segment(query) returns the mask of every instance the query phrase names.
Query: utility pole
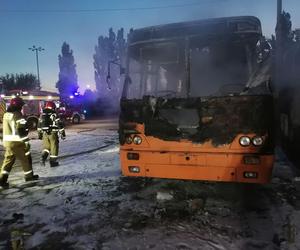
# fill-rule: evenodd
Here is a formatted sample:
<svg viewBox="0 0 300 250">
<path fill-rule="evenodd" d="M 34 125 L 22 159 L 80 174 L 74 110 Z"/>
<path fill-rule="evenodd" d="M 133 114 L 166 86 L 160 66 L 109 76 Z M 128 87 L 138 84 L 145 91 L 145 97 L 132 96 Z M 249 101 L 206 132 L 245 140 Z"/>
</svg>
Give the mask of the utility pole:
<svg viewBox="0 0 300 250">
<path fill-rule="evenodd" d="M 281 82 L 281 76 L 280 71 L 282 64 L 283 43 L 282 22 L 282 0 L 277 0 L 277 22 L 275 31 L 276 35 L 276 52 L 275 57 L 276 59 L 275 66 L 276 69 L 275 82 L 277 89 L 278 87 Z"/>
<path fill-rule="evenodd" d="M 282 41 L 282 0 L 277 0 L 277 22 L 275 31 L 276 33 L 276 37 L 277 45 L 281 45 Z"/>
<path fill-rule="evenodd" d="M 1 91 L 0 92 L 2 96 L 4 93 L 4 84 L 1 78 L 0 80 L 0 85 Z"/>
<path fill-rule="evenodd" d="M 27 48 L 30 50 L 34 52 L 35 52 L 36 56 L 37 72 L 38 84 L 37 89 L 39 90 L 41 89 L 40 82 L 39 69 L 39 65 L 38 52 L 40 52 L 44 50 L 45 50 L 45 49 L 41 47 L 36 47 L 34 44 L 31 48 Z"/>
<path fill-rule="evenodd" d="M 281 21 L 279 20 L 280 18 L 281 13 L 282 15 L 282 0 L 277 0 L 277 22 Z"/>
</svg>

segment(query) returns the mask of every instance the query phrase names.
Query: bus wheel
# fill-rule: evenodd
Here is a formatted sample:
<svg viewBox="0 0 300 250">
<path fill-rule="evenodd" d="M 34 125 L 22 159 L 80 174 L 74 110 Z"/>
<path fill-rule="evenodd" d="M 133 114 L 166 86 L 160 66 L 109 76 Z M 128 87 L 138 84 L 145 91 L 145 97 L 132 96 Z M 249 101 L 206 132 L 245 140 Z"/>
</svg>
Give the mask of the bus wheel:
<svg viewBox="0 0 300 250">
<path fill-rule="evenodd" d="M 78 115 L 74 115 L 73 120 L 72 118 L 72 123 L 75 124 L 79 124 L 80 122 L 80 116 Z"/>
<path fill-rule="evenodd" d="M 33 117 L 30 118 L 29 117 L 27 121 L 28 127 L 31 131 L 32 130 L 36 130 L 38 125 L 38 119 Z"/>
</svg>

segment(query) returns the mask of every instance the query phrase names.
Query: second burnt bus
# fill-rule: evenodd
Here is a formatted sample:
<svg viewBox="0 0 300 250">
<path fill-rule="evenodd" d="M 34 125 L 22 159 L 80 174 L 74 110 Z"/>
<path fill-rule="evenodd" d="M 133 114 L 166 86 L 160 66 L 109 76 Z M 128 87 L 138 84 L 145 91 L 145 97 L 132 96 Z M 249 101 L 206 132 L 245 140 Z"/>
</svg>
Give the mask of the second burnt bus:
<svg viewBox="0 0 300 250">
<path fill-rule="evenodd" d="M 124 176 L 133 176 L 201 180 L 235 182 L 265 183 L 270 180 L 274 160 L 272 127 L 273 121 L 273 100 L 270 88 L 270 71 L 268 62 L 261 57 L 258 47 L 262 35 L 260 21 L 254 17 L 245 16 L 202 20 L 149 27 L 131 31 L 128 45 L 125 82 L 121 100 L 121 108 L 119 120 L 120 155 L 122 172 Z"/>
</svg>

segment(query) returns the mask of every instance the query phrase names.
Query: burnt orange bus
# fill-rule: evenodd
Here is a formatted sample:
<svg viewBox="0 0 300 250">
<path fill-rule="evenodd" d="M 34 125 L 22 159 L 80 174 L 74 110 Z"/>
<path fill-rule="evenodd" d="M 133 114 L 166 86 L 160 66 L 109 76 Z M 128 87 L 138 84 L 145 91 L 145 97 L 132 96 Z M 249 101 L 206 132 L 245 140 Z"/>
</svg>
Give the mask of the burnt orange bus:
<svg viewBox="0 0 300 250">
<path fill-rule="evenodd" d="M 270 180 L 274 160 L 273 129 L 273 100 L 270 84 L 269 63 L 260 55 L 258 47 L 262 36 L 260 22 L 256 17 L 245 16 L 203 20 L 162 25 L 133 30 L 129 34 L 125 75 L 125 81 L 120 104 L 119 129 L 121 172 L 126 176 L 167 178 L 197 180 L 233 182 L 266 183 Z"/>
</svg>

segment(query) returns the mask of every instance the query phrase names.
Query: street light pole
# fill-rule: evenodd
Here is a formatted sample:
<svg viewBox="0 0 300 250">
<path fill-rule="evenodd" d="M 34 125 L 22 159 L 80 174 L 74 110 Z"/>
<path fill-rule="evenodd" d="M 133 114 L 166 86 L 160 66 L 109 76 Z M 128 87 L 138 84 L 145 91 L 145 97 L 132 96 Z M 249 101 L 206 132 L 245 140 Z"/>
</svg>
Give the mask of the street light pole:
<svg viewBox="0 0 300 250">
<path fill-rule="evenodd" d="M 38 85 L 39 86 L 37 86 L 39 90 L 41 89 L 40 84 L 39 68 L 39 65 L 38 52 L 40 52 L 44 50 L 44 48 L 40 47 L 36 47 L 34 44 L 31 48 L 27 48 L 30 50 L 35 52 L 36 56 L 37 71 Z"/>
<path fill-rule="evenodd" d="M 282 0 L 277 0 L 277 22 L 275 30 L 276 38 L 276 42 L 275 61 L 275 70 L 276 68 L 275 83 L 277 89 L 278 87 L 281 82 L 281 73 L 280 75 L 282 65 L 283 45 L 283 34 L 282 30 L 283 26 L 282 21 Z"/>
</svg>

